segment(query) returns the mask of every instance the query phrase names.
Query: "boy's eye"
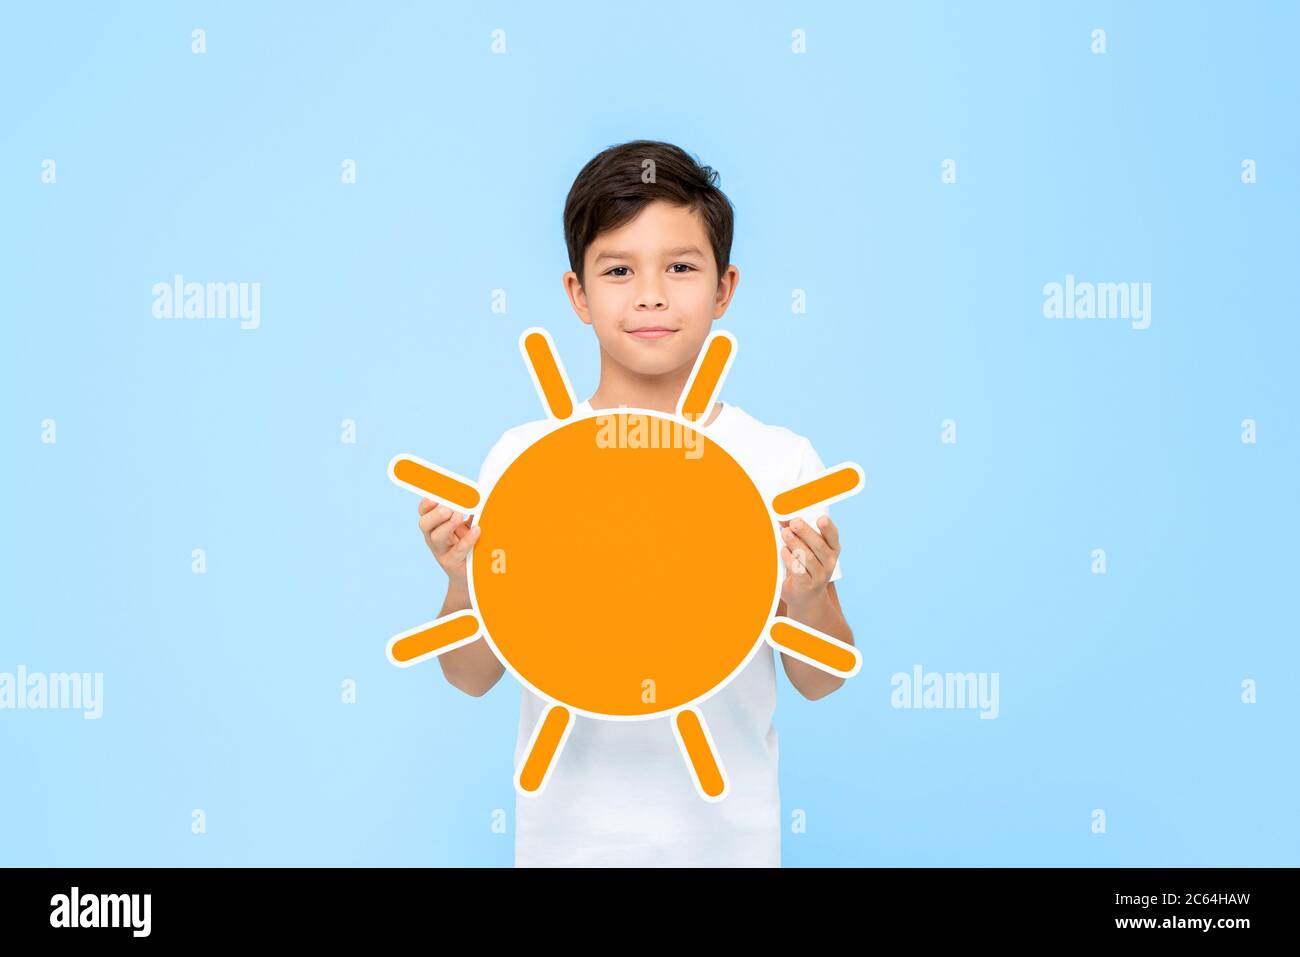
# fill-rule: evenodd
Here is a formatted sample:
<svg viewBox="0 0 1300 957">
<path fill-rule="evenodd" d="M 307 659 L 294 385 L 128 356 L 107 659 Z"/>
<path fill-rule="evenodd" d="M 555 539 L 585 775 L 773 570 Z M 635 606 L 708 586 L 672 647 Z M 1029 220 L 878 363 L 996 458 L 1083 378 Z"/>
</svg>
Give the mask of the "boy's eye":
<svg viewBox="0 0 1300 957">
<path fill-rule="evenodd" d="M 624 277 L 629 267 L 623 266 L 615 266 L 606 271 L 605 275 L 611 275 L 620 278 Z M 696 267 L 686 263 L 675 263 L 670 268 L 676 274 L 694 270 Z M 681 267 L 680 271 L 677 267 Z M 618 272 L 622 270 L 625 272 Z"/>
</svg>

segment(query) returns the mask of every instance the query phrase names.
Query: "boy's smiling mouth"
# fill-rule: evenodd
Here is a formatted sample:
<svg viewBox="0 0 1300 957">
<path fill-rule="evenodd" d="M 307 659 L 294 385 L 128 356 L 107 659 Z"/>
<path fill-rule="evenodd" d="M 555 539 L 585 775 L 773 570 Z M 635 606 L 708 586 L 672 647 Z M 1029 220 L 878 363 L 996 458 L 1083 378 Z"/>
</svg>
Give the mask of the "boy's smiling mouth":
<svg viewBox="0 0 1300 957">
<path fill-rule="evenodd" d="M 665 338 L 678 331 L 668 327 L 656 325 L 648 325 L 633 329 L 625 330 L 633 337 L 644 340 L 649 340 Z"/>
</svg>

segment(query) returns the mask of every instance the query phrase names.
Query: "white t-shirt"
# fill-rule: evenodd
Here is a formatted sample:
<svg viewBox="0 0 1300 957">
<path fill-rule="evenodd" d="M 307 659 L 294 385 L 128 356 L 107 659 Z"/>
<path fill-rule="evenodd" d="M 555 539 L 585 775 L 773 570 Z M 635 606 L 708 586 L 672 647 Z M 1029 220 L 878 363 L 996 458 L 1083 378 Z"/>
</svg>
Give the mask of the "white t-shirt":
<svg viewBox="0 0 1300 957">
<path fill-rule="evenodd" d="M 578 715 L 544 790 L 535 796 L 516 793 L 516 866 L 780 866 L 781 813 L 778 783 L 778 735 L 772 721 L 776 701 L 775 654 L 766 643 L 724 689 L 699 704 L 730 782 L 728 797 L 717 803 L 699 798 L 668 718 L 612 722 Z M 704 428 L 740 463 L 766 500 L 826 470 L 808 439 L 787 429 L 761 423 L 736 406 L 725 403 L 715 420 Z M 517 455 L 556 424 L 541 419 L 507 430 L 490 451 L 478 476 L 479 488 L 486 493 Z M 546 702 L 523 687 L 514 764 L 518 768 Z M 796 513 L 810 523 L 828 510 L 822 505 Z M 574 418 L 593 413 L 589 400 L 576 404 Z M 842 577 L 838 561 L 830 580 Z"/>
</svg>

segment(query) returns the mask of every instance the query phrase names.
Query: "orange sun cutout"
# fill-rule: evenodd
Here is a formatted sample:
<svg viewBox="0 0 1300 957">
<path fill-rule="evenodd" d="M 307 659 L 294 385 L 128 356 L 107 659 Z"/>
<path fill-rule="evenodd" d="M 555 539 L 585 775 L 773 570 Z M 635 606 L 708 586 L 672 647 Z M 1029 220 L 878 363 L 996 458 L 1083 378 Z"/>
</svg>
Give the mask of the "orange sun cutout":
<svg viewBox="0 0 1300 957">
<path fill-rule="evenodd" d="M 782 577 L 780 523 L 782 517 L 854 494 L 864 486 L 863 471 L 854 463 L 841 464 L 767 502 L 743 468 L 702 425 L 734 356 L 736 341 L 728 332 L 712 334 L 696 363 L 675 414 L 627 408 L 575 418 L 573 391 L 546 330 L 532 327 L 521 335 L 520 349 L 554 427 L 519 454 L 484 496 L 472 481 L 411 455 L 399 455 L 389 464 L 390 479 L 406 488 L 477 517 L 482 530 L 469 559 L 470 610 L 453 613 L 391 638 L 386 651 L 391 662 L 403 668 L 483 638 L 514 677 L 547 702 L 514 780 L 521 794 L 540 793 L 555 767 L 576 714 L 607 720 L 640 720 L 668 716 L 698 794 L 707 801 L 723 800 L 728 792 L 727 777 L 698 704 L 726 686 L 766 642 L 782 652 L 845 679 L 859 672 L 861 656 L 855 647 L 777 613 Z M 683 527 L 693 528 L 710 544 L 683 538 Z"/>
</svg>

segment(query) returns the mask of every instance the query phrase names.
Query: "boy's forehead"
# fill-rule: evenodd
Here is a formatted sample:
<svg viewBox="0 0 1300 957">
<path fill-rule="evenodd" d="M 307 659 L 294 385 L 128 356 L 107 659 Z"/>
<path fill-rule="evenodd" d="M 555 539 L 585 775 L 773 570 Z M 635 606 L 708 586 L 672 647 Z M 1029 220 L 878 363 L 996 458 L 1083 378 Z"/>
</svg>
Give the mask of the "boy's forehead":
<svg viewBox="0 0 1300 957">
<path fill-rule="evenodd" d="M 701 212 L 655 200 L 640 211 L 634 219 L 617 228 L 600 233 L 589 245 L 587 252 L 588 258 L 597 258 L 614 253 L 680 254 L 689 247 L 694 247 L 702 254 L 710 247 Z"/>
</svg>

